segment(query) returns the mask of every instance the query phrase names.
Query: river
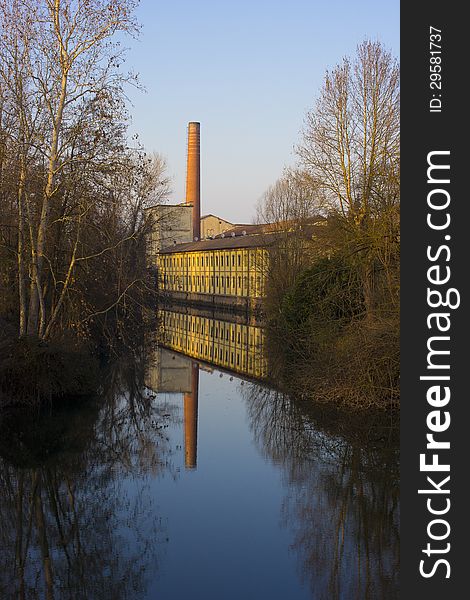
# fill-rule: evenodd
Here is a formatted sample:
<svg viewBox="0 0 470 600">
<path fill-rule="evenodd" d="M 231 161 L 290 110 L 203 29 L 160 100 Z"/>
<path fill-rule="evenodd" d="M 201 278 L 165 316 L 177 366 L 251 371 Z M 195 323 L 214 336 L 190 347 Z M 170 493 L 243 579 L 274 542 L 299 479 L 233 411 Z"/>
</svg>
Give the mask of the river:
<svg viewBox="0 0 470 600">
<path fill-rule="evenodd" d="M 395 431 L 382 423 L 359 427 L 279 391 L 273 378 L 263 330 L 256 322 L 164 310 L 160 316 L 159 346 L 106 371 L 99 396 L 78 407 L 69 404 L 23 424 L 3 419 L 0 449 L 0 542 L 0 598 L 172 600 L 305 600 L 373 600 L 398 598 L 399 532 L 398 446 Z"/>
</svg>

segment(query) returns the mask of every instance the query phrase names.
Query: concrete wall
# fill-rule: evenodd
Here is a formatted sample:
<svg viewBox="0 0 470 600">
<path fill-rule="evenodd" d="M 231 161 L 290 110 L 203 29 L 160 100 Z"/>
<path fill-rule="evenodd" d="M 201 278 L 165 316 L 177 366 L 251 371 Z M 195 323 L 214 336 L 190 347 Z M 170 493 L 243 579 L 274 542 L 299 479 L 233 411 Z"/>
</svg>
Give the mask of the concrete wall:
<svg viewBox="0 0 470 600">
<path fill-rule="evenodd" d="M 192 361 L 186 357 L 157 346 L 146 366 L 145 385 L 156 393 L 184 393 L 191 392 L 191 375 Z"/>
<path fill-rule="evenodd" d="M 206 238 L 210 236 L 216 236 L 233 227 L 233 224 L 214 215 L 208 215 L 201 218 L 201 238 Z"/>
<path fill-rule="evenodd" d="M 152 221 L 152 228 L 147 241 L 147 256 L 149 263 L 156 264 L 156 257 L 159 252 L 164 249 L 180 243 L 184 243 L 193 241 L 192 219 L 192 207 L 187 205 L 160 205 L 146 209 L 146 213 Z"/>
<path fill-rule="evenodd" d="M 188 305 L 204 309 L 219 310 L 228 313 L 249 314 L 254 313 L 261 314 L 263 306 L 262 298 L 238 297 L 216 294 L 207 294 L 191 292 L 180 292 L 175 291 L 171 292 L 166 292 L 161 299 L 168 305 L 179 304 L 183 306 Z"/>
</svg>

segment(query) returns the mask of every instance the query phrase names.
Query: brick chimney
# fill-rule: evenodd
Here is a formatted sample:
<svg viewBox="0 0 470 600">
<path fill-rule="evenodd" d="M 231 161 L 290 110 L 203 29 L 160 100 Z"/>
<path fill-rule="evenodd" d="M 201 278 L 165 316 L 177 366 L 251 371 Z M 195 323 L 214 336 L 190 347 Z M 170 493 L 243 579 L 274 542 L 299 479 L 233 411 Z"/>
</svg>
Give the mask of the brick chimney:
<svg viewBox="0 0 470 600">
<path fill-rule="evenodd" d="M 200 122 L 189 122 L 188 127 L 187 167 L 186 184 L 186 199 L 185 201 L 187 205 L 192 205 L 193 237 L 200 239 L 200 219 L 201 215 L 200 206 Z"/>
</svg>

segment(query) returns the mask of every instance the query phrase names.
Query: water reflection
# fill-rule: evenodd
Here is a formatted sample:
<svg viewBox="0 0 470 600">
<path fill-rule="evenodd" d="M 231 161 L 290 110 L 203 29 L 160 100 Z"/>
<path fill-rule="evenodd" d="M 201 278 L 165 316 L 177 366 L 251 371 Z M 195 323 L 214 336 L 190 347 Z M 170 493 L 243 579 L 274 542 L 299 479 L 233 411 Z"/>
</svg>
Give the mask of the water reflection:
<svg viewBox="0 0 470 600">
<path fill-rule="evenodd" d="M 194 470 L 197 466 L 197 436 L 198 414 L 199 384 L 199 364 L 185 357 L 158 346 L 148 352 L 145 381 L 147 388 L 152 390 L 157 394 L 183 394 L 184 419 L 185 468 Z"/>
<path fill-rule="evenodd" d="M 103 381 L 101 396 L 82 408 L 67 407 L 41 416 L 33 422 L 21 422 L 13 415 L 0 419 L 0 574 L 0 598 L 94 599 L 173 600 L 188 596 L 210 600 L 248 598 L 338 600 L 397 599 L 399 542 L 398 447 L 392 428 L 326 415 L 274 388 L 272 358 L 266 356 L 266 335 L 257 323 L 221 319 L 211 314 L 179 314 L 173 310 L 161 312 L 163 345 L 146 347 L 144 355 L 111 368 Z"/>
<path fill-rule="evenodd" d="M 197 444 L 199 377 L 199 363 L 188 360 L 183 356 L 191 357 L 248 377 L 263 379 L 267 377 L 267 360 L 265 354 L 265 336 L 263 328 L 254 320 L 238 316 L 231 320 L 219 318 L 213 313 L 201 311 L 187 312 L 179 312 L 172 310 L 158 310 L 158 317 L 160 328 L 158 339 L 160 347 L 155 348 L 147 365 L 146 385 L 157 393 L 184 393 L 184 426 L 185 468 L 190 469 L 197 468 Z M 170 348 L 178 353 L 167 352 Z"/>
<path fill-rule="evenodd" d="M 359 599 L 396 598 L 398 593 L 399 547 L 399 485 L 397 428 L 389 428 L 368 422 L 348 423 L 348 427 L 338 427 L 313 414 L 308 405 L 294 400 L 287 394 L 252 383 L 244 389 L 250 426 L 261 453 L 282 470 L 286 494 L 282 506 L 282 524 L 292 532 L 292 550 L 297 554 L 301 578 L 309 584 L 314 599 Z M 160 316 L 163 327 L 163 343 L 168 347 L 209 363 L 249 377 L 266 379 L 269 371 L 268 360 L 264 353 L 267 346 L 263 330 L 255 324 L 231 322 L 202 314 L 180 314 L 173 311 L 161 311 Z"/>
<path fill-rule="evenodd" d="M 219 317 L 214 314 L 201 311 L 187 312 L 178 312 L 171 310 L 159 310 L 159 319 L 161 324 L 160 341 L 166 347 L 182 353 L 191 357 L 251 378 L 264 379 L 268 376 L 268 365 L 265 350 L 265 336 L 263 328 L 252 319 L 232 316 L 231 320 Z"/>
<path fill-rule="evenodd" d="M 309 582 L 313 599 L 370 599 L 398 597 L 399 546 L 399 491 L 398 440 L 383 437 L 390 434 L 389 430 L 358 428 L 351 424 L 349 439 L 334 428 L 325 431 L 307 406 L 292 401 L 286 394 L 251 385 L 244 389 L 252 431 L 261 451 L 282 469 L 286 494 L 282 509 L 282 519 L 284 526 L 290 529 L 293 537 L 292 548 L 298 557 L 302 580 Z"/>
<path fill-rule="evenodd" d="M 196 468 L 197 462 L 197 432 L 198 410 L 199 376 L 199 368 L 197 364 L 192 363 L 191 368 L 191 390 L 184 393 L 184 431 L 185 453 L 185 464 L 186 468 Z"/>
<path fill-rule="evenodd" d="M 149 574 L 158 567 L 158 556 L 167 536 L 154 499 L 146 493 L 145 476 L 152 476 L 160 471 L 172 469 L 170 448 L 162 432 L 165 420 L 161 410 L 144 397 L 133 369 L 113 369 L 104 385 L 107 391 L 99 407 L 95 401 L 77 411 L 70 407 L 39 416 L 33 421 L 22 421 L 15 415 L 4 415 L 1 422 L 0 473 L 1 486 L 0 507 L 0 527 L 2 552 L 0 556 L 0 597 L 26 599 L 109 598 L 132 599 L 144 597 Z M 129 491 L 128 480 L 140 476 L 138 486 Z M 167 415 L 172 408 L 165 406 Z"/>
</svg>

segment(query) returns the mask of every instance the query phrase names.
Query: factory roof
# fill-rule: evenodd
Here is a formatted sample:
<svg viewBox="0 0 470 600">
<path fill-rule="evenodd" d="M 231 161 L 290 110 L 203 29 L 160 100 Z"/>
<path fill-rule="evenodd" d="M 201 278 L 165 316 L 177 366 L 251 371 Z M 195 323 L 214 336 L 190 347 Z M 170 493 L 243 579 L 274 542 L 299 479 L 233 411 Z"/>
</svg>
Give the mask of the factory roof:
<svg viewBox="0 0 470 600">
<path fill-rule="evenodd" d="M 275 243 L 279 238 L 279 234 L 289 232 L 294 230 L 298 231 L 297 227 L 292 227 L 292 221 L 283 227 L 278 223 L 272 223 L 256 225 L 237 225 L 230 229 L 214 237 L 191 242 L 176 244 L 161 250 L 161 254 L 168 254 L 180 252 L 192 252 L 225 249 L 247 248 L 260 247 L 267 247 Z M 319 224 L 326 223 L 324 217 L 314 217 L 303 227 L 303 231 L 306 238 L 311 238 L 313 233 L 313 226 Z"/>
<path fill-rule="evenodd" d="M 209 239 L 177 244 L 161 250 L 161 254 L 168 254 L 180 252 L 193 252 L 210 250 L 243 248 L 256 247 L 265 247 L 275 242 L 276 234 L 268 235 L 243 235 L 223 237 L 219 236 Z"/>
</svg>

